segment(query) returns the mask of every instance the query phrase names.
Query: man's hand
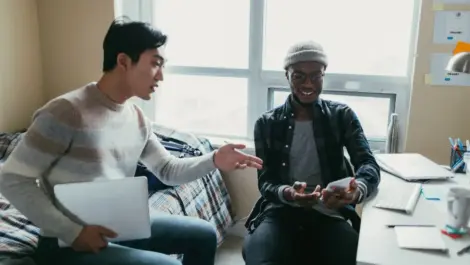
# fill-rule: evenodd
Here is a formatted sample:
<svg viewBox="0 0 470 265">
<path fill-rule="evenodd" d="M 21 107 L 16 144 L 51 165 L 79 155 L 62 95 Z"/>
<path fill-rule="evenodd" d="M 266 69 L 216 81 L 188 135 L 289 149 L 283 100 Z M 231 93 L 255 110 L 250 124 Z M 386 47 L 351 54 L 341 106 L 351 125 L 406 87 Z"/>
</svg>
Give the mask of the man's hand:
<svg viewBox="0 0 470 265">
<path fill-rule="evenodd" d="M 310 207 L 318 203 L 319 198 L 321 194 L 320 192 L 321 188 L 318 184 L 312 193 L 305 193 L 306 183 L 304 182 L 295 182 L 293 186 L 288 188 L 284 189 L 283 193 L 285 198 L 287 201 L 295 203 L 303 207 Z"/>
<path fill-rule="evenodd" d="M 255 156 L 245 154 L 238 149 L 244 149 L 246 145 L 238 144 L 226 144 L 217 150 L 214 156 L 214 163 L 217 168 L 221 170 L 226 172 L 231 171 L 235 169 L 243 169 L 247 167 L 251 167 L 259 169 L 263 168 L 262 167 L 263 161 L 259 158 Z"/>
<path fill-rule="evenodd" d="M 350 183 L 348 188 L 344 189 L 335 189 L 332 191 L 325 189 L 322 190 L 323 202 L 328 208 L 337 209 L 349 204 L 355 203 L 359 197 L 359 192 L 356 181 L 353 178 Z"/>
<path fill-rule="evenodd" d="M 91 225 L 89 226 L 85 226 L 80 233 L 73 243 L 72 247 L 75 251 L 84 252 L 91 252 L 98 253 L 102 248 L 106 247 L 108 243 L 105 237 L 112 238 L 116 237 L 117 235 L 115 232 L 104 227 Z"/>
</svg>

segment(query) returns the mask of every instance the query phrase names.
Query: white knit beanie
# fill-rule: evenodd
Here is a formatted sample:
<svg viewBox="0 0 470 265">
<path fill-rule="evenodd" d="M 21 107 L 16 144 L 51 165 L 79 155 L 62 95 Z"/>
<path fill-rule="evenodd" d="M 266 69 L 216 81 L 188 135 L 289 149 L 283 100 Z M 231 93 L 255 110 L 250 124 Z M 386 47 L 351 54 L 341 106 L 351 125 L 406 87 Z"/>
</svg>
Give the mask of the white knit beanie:
<svg viewBox="0 0 470 265">
<path fill-rule="evenodd" d="M 326 66 L 328 65 L 328 59 L 321 45 L 313 41 L 303 41 L 297 43 L 293 45 L 288 49 L 287 54 L 284 60 L 284 69 L 287 69 L 291 65 L 296 63 L 303 62 L 312 61 L 320 63 Z"/>
</svg>

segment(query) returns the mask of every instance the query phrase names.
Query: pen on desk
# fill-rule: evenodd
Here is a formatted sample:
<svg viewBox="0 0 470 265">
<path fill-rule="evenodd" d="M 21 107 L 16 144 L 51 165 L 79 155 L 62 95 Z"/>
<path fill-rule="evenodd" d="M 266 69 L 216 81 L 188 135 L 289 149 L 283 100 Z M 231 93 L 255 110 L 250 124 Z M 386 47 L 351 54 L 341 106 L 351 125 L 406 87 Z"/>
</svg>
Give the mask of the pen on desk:
<svg viewBox="0 0 470 265">
<path fill-rule="evenodd" d="M 467 246 L 457 252 L 458 257 L 459 256 L 464 254 L 468 252 L 470 252 L 470 245 Z"/>
<path fill-rule="evenodd" d="M 427 224 L 420 224 L 422 225 L 418 224 L 393 224 L 389 225 L 385 225 L 389 228 L 400 227 L 435 227 L 435 225 L 429 224 L 425 225 Z"/>
<path fill-rule="evenodd" d="M 421 187 L 421 191 L 420 192 L 424 199 L 425 198 L 426 200 L 439 201 L 440 201 L 440 198 L 436 197 L 428 197 L 425 195 L 423 187 Z"/>
</svg>

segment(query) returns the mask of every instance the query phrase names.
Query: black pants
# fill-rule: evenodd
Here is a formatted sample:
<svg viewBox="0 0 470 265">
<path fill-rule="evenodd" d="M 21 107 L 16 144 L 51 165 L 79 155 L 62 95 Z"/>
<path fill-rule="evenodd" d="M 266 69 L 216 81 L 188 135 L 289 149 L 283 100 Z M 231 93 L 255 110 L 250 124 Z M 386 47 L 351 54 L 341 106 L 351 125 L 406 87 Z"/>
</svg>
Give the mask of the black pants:
<svg viewBox="0 0 470 265">
<path fill-rule="evenodd" d="M 294 264 L 311 265 L 351 265 L 356 264 L 356 258 L 358 242 L 358 233 L 353 229 L 349 223 L 344 220 L 339 219 L 322 215 L 313 210 L 297 209 L 289 207 L 270 211 L 256 229 L 250 234 L 245 237 L 243 252 L 246 265 L 289 265 Z"/>
</svg>

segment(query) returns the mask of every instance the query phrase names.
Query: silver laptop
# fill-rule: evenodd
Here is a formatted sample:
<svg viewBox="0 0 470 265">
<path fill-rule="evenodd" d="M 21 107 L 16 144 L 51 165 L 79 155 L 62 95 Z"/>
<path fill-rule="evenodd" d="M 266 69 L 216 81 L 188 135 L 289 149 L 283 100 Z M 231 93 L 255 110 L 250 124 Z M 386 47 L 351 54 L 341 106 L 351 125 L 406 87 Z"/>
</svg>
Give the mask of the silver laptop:
<svg viewBox="0 0 470 265">
<path fill-rule="evenodd" d="M 74 215 L 87 224 L 104 226 L 112 230 L 118 234 L 117 238 L 108 239 L 109 242 L 114 242 L 149 238 L 151 234 L 148 200 L 147 177 L 128 177 L 123 179 L 103 180 L 88 182 L 62 184 L 54 185 L 54 191 L 58 202 Z M 59 247 L 67 247 L 67 244 L 59 240 Z"/>
<path fill-rule="evenodd" d="M 421 154 L 413 153 L 398 153 L 394 154 L 376 154 L 375 157 L 382 170 L 397 177 L 401 178 L 407 181 L 439 180 L 446 180 L 454 177 L 454 173 L 437 164 Z"/>
</svg>

